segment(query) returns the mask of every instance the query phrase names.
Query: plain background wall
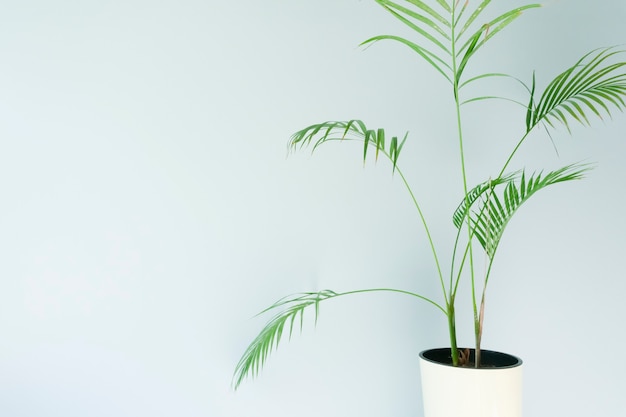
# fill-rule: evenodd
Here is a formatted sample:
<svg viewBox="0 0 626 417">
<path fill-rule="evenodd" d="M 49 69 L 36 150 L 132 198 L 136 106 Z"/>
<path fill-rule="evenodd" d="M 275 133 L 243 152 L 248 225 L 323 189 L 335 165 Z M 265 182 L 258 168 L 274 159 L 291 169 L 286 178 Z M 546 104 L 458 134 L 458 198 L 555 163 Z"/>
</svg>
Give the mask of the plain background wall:
<svg viewBox="0 0 626 417">
<path fill-rule="evenodd" d="M 380 43 L 363 52 L 358 43 L 381 33 L 406 34 L 406 30 L 373 1 L 343 0 L 194 1 L 190 0 L 58 1 L 3 1 L 0 13 L 0 416 L 209 416 L 213 417 L 302 416 L 421 416 L 418 351 L 447 344 L 444 318 L 429 306 L 395 295 L 353 297 L 322 305 L 320 321 L 277 351 L 260 377 L 234 393 L 230 386 L 234 365 L 265 320 L 252 316 L 287 293 L 330 288 L 339 291 L 376 286 L 393 286 L 439 297 L 423 234 L 406 193 L 385 162 L 362 164 L 359 146 L 327 146 L 312 158 L 307 150 L 286 158 L 286 141 L 291 133 L 313 122 L 359 118 L 394 135 L 411 134 L 401 158 L 445 250 L 453 229 L 449 218 L 461 195 L 449 93 L 428 67 L 401 45 Z M 559 154 L 544 134 L 533 135 L 514 167 L 551 168 L 582 160 L 599 163 L 586 180 L 552 189 L 525 205 L 507 230 L 489 294 L 484 346 L 522 356 L 525 362 L 525 416 L 623 416 L 625 284 L 623 266 L 626 249 L 625 190 L 626 116 L 618 113 L 613 121 L 594 120 L 592 128 L 561 129 L 552 135 Z M 562 0 L 530 12 L 485 48 L 472 71 L 504 71 L 528 81 L 534 69 L 540 86 L 592 48 L 626 43 L 626 5 L 613 1 Z M 494 175 L 523 127 L 523 111 L 499 101 L 469 108 L 465 118 L 472 184 Z M 461 343 L 470 345 L 470 314 L 459 317 Z M 512 84 L 497 84 L 493 93 L 521 94 Z M 494 12 L 510 6 L 508 2 L 493 2 Z"/>
</svg>

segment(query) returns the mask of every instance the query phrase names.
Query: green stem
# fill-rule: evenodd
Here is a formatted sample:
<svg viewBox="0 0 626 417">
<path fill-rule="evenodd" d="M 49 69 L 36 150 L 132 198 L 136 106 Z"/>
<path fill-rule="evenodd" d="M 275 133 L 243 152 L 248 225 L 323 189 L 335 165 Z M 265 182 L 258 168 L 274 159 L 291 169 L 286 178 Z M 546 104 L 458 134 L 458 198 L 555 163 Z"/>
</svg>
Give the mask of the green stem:
<svg viewBox="0 0 626 417">
<path fill-rule="evenodd" d="M 399 166 L 396 164 L 394 170 L 397 172 L 401 179 L 410 196 L 414 206 L 418 212 L 419 217 L 424 228 L 435 263 L 442 291 L 446 305 L 450 304 L 444 281 L 441 266 L 434 242 L 424 214 L 410 185 Z M 390 154 L 383 149 L 376 149 L 391 161 L 393 161 Z M 338 140 L 356 140 L 358 139 L 343 138 Z M 436 304 L 442 311 L 447 312 L 440 305 Z M 424 298 L 426 300 L 432 303 L 431 300 Z M 371 146 L 376 146 L 372 144 Z"/>
<path fill-rule="evenodd" d="M 481 297 L 480 311 L 478 315 L 476 315 L 476 305 L 473 274 L 472 275 L 472 290 L 475 319 L 475 337 L 476 341 L 475 362 L 475 366 L 477 369 L 480 365 L 481 356 L 480 351 L 484 322 L 485 296 L 491 270 L 495 256 L 495 251 L 490 258 L 489 265 L 486 272 Z M 518 151 L 522 144 L 528 136 L 532 128 L 526 132 L 518 142 L 508 157 L 505 163 L 499 173 L 498 178 L 502 176 L 516 153 Z"/>
<path fill-rule="evenodd" d="M 480 307 L 479 317 L 478 322 L 477 337 L 476 341 L 475 358 L 475 368 L 479 368 L 481 361 L 481 343 L 483 326 L 484 318 L 485 294 L 483 289 Z"/>
<path fill-rule="evenodd" d="M 434 301 L 422 295 L 403 290 L 396 289 L 390 288 L 374 288 L 372 289 L 365 289 L 349 291 L 341 293 L 337 293 L 333 298 L 340 296 L 362 293 L 373 292 L 393 292 L 413 296 L 425 301 L 433 305 L 439 309 L 443 314 L 448 315 L 447 311 L 440 305 Z"/>
<path fill-rule="evenodd" d="M 455 316 L 454 297 L 455 296 L 451 296 L 450 299 L 451 300 L 447 307 L 448 307 L 447 315 L 450 341 L 451 355 L 453 366 L 459 366 L 459 355 L 456 336 Z"/>
<path fill-rule="evenodd" d="M 454 293 L 452 289 L 453 289 L 454 275 L 456 259 L 456 255 L 462 227 L 458 227 L 453 248 L 450 269 L 450 279 L 449 286 L 450 296 Z M 462 264 L 460 268 L 462 269 Z"/>
<path fill-rule="evenodd" d="M 454 290 L 453 290 L 451 295 L 456 296 L 457 289 L 460 282 L 461 275 L 469 252 L 470 248 L 471 245 L 469 243 L 465 245 L 465 249 L 463 255 L 458 271 L 455 283 L 454 284 Z"/>
<path fill-rule="evenodd" d="M 497 178 L 500 178 L 504 173 L 504 172 L 510 163 L 512 159 L 516 153 L 531 131 L 533 129 L 531 129 L 523 135 L 516 145 L 513 150 L 510 154 L 502 168 Z"/>
<path fill-rule="evenodd" d="M 467 180 L 463 140 L 462 122 L 459 95 L 459 82 L 456 52 L 456 34 L 454 29 L 452 29 L 451 34 L 452 65 L 454 81 L 453 89 L 455 104 L 457 130 L 459 145 L 459 151 L 461 163 L 461 170 L 464 194 L 467 206 L 469 207 Z M 469 247 L 470 270 L 472 293 L 472 301 L 475 320 L 477 317 L 477 310 L 475 288 L 473 253 L 471 244 L 472 234 L 472 230 L 468 212 L 467 217 L 468 243 Z M 452 28 L 455 27 L 455 19 L 456 5 L 452 12 Z M 453 308 L 448 311 L 454 313 Z"/>
<path fill-rule="evenodd" d="M 400 169 L 396 165 L 396 171 L 400 176 L 404 184 L 410 195 L 414 205 L 418 212 L 428 240 L 434 259 L 436 265 L 437 271 L 439 277 L 440 283 L 446 304 L 449 303 L 442 272 L 439 260 L 431 233 L 427 223 L 425 217 L 409 184 L 405 177 Z"/>
</svg>

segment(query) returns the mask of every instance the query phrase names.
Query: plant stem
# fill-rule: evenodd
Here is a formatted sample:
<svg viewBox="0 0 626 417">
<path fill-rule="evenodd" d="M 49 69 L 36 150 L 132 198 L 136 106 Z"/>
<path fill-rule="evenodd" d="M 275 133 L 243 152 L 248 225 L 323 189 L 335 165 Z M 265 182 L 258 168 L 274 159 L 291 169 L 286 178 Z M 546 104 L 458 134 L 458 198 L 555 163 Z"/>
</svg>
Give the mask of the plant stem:
<svg viewBox="0 0 626 417">
<path fill-rule="evenodd" d="M 417 210 L 429 242 L 429 245 L 434 258 L 442 290 L 446 304 L 450 303 L 449 302 L 448 297 L 446 293 L 446 289 L 440 264 L 434 243 L 427 223 L 425 217 L 409 184 L 405 177 L 400 169 L 396 165 L 396 171 L 400 176 L 404 184 L 410 195 L 414 205 Z"/>
<path fill-rule="evenodd" d="M 479 316 L 478 322 L 478 326 L 476 342 L 475 357 L 475 368 L 479 368 L 481 361 L 481 348 L 480 350 L 481 345 L 483 325 L 484 317 L 485 295 L 484 288 L 481 300 Z"/>
<path fill-rule="evenodd" d="M 514 156 L 531 131 L 532 131 L 532 127 L 531 130 L 527 131 L 518 142 L 511 153 L 510 154 L 497 177 L 501 177 L 511 161 Z"/>
<path fill-rule="evenodd" d="M 446 315 L 448 314 L 446 310 L 440 305 L 434 301 L 422 295 L 403 290 L 396 289 L 390 288 L 373 288 L 371 289 L 367 289 L 355 290 L 339 293 L 337 293 L 335 297 L 340 296 L 362 293 L 373 292 L 393 292 L 413 296 L 425 301 L 437 307 L 440 311 Z"/>
<path fill-rule="evenodd" d="M 459 145 L 459 151 L 461 163 L 461 170 L 464 194 L 467 206 L 469 206 L 467 179 L 463 141 L 463 137 L 462 122 L 459 95 L 459 82 L 456 52 L 456 34 L 454 28 L 456 25 L 455 19 L 456 3 L 452 11 L 451 42 L 453 78 L 454 77 L 453 89 L 455 104 L 457 130 Z M 474 313 L 474 319 L 476 323 L 478 318 L 476 301 L 474 269 L 473 254 L 471 242 L 472 238 L 472 230 L 468 212 L 467 217 L 467 224 L 469 252 L 470 270 L 472 293 L 472 301 Z M 453 304 L 449 309 L 449 313 L 455 314 Z M 453 317 L 449 322 L 449 326 L 454 324 Z M 451 333 L 454 329 L 450 328 Z"/>
<path fill-rule="evenodd" d="M 449 333 L 450 341 L 451 355 L 453 366 L 459 366 L 459 354 L 457 344 L 456 333 L 455 318 L 454 295 L 451 295 L 450 300 L 447 307 L 448 308 L 447 313 Z"/>
</svg>

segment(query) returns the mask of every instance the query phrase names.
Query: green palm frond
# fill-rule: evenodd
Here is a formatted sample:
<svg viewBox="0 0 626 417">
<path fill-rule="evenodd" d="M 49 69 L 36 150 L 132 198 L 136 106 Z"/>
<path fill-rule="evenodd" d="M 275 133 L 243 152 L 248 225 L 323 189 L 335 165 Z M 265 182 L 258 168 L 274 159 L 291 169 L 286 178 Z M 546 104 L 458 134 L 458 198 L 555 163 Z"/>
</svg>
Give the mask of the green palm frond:
<svg viewBox="0 0 626 417">
<path fill-rule="evenodd" d="M 410 9 L 390 0 L 377 0 L 375 1 L 402 22 L 440 48 L 450 54 L 448 48 L 438 39 L 434 36 L 438 36 L 444 40 L 451 40 L 449 33 L 449 29 L 451 25 L 450 21 L 420 0 L 405 0 L 415 6 L 416 10 Z M 429 30 L 436 32 L 432 36 Z"/>
<path fill-rule="evenodd" d="M 298 294 L 283 298 L 258 314 L 279 308 L 285 308 L 270 320 L 259 334 L 248 347 L 236 367 L 233 379 L 234 388 L 237 389 L 246 377 L 254 377 L 258 375 L 270 353 L 277 348 L 287 325 L 289 329 L 289 339 L 297 321 L 301 331 L 303 329 L 304 311 L 307 307 L 314 306 L 316 323 L 319 315 L 319 302 L 341 295 L 330 290 Z"/>
<path fill-rule="evenodd" d="M 526 10 L 541 6 L 537 4 L 530 4 L 513 9 L 498 16 L 483 24 L 468 37 L 460 47 L 456 49 L 456 44 L 473 25 L 491 2 L 491 0 L 483 0 L 472 12 L 456 35 L 452 37 L 453 32 L 456 32 L 456 25 L 461 21 L 470 2 L 465 2 L 458 11 L 456 4 L 452 9 L 446 1 L 438 0 L 438 4 L 443 8 L 448 15 L 454 14 L 454 27 L 450 19 L 421 0 L 404 0 L 410 5 L 404 6 L 392 0 L 375 0 L 378 4 L 407 26 L 417 33 L 424 43 L 393 35 L 379 35 L 366 40 L 361 45 L 371 44 L 381 40 L 393 40 L 408 46 L 432 66 L 451 83 L 459 84 L 463 73 L 471 57 L 490 39 L 518 18 Z M 456 55 L 459 59 L 455 75 L 451 64 L 452 52 L 447 45 L 451 45 Z M 431 47 L 435 48 L 434 52 Z"/>
<path fill-rule="evenodd" d="M 441 43 L 438 40 L 430 38 L 430 34 L 426 30 L 422 29 L 421 25 L 425 25 L 433 30 L 444 39 L 451 40 L 449 33 L 444 29 L 449 29 L 451 25 L 448 19 L 445 18 L 423 2 L 418 0 L 405 0 L 418 8 L 417 11 L 409 9 L 389 0 L 375 0 L 377 2 L 404 23 L 419 33 L 428 37 L 433 43 L 437 44 Z M 446 48 L 443 44 L 439 45 L 443 50 L 448 51 L 447 47 Z"/>
<path fill-rule="evenodd" d="M 465 13 L 468 9 L 469 3 L 469 1 L 465 1 L 462 6 L 460 11 L 458 11 L 458 1 L 455 6 L 455 10 L 456 18 L 454 23 L 453 28 L 455 31 L 459 23 L 463 21 L 463 16 L 464 18 Z M 458 37 L 460 35 L 457 35 L 457 39 Z"/>
<path fill-rule="evenodd" d="M 418 34 L 425 42 L 426 46 L 402 37 L 393 35 L 379 35 L 366 40 L 360 45 L 367 45 L 383 40 L 391 40 L 399 42 L 410 48 L 419 55 L 450 82 L 452 69 L 448 61 L 451 53 L 446 45 L 450 43 L 450 21 L 442 16 L 439 12 L 429 6 L 421 0 L 406 0 L 414 8 L 405 7 L 395 2 L 388 0 L 375 0 L 386 10 Z M 437 53 L 432 51 L 428 45 L 434 46 Z M 447 4 L 441 0 L 440 5 Z M 446 7 L 446 12 L 450 9 Z"/>
<path fill-rule="evenodd" d="M 474 22 L 476 20 L 489 4 L 492 0 L 483 0 L 480 5 L 477 6 L 472 13 L 465 22 L 462 28 L 459 32 L 457 36 L 458 38 L 462 37 L 465 32 Z M 462 15 L 465 11 L 469 2 L 465 2 L 461 12 L 459 13 L 456 24 L 458 24 L 461 20 Z"/>
<path fill-rule="evenodd" d="M 263 314 L 271 310 L 282 309 L 265 326 L 258 335 L 248 347 L 236 366 L 233 378 L 233 385 L 236 390 L 245 378 L 258 376 L 268 357 L 278 346 L 288 326 L 289 339 L 292 335 L 295 327 L 299 327 L 301 332 L 304 324 L 304 310 L 308 307 L 314 307 L 315 325 L 319 316 L 319 304 L 323 301 L 346 295 L 382 292 L 400 294 L 418 298 L 433 305 L 445 315 L 446 311 L 443 307 L 429 298 L 419 294 L 403 290 L 391 288 L 370 288 L 338 293 L 328 289 L 317 292 L 309 292 L 292 295 L 282 298 L 258 314 Z"/>
<path fill-rule="evenodd" d="M 434 53 L 407 39 L 398 36 L 390 35 L 379 35 L 368 39 L 361 43 L 360 46 L 371 44 L 383 40 L 391 40 L 396 41 L 407 46 L 423 58 L 427 62 L 449 82 L 452 83 L 452 80 L 450 74 L 452 70 L 449 64 L 443 59 Z"/>
<path fill-rule="evenodd" d="M 583 164 L 572 164 L 546 174 L 536 173 L 529 176 L 522 172 L 520 176 L 513 177 L 509 180 L 496 183 L 489 181 L 483 183 L 470 192 L 473 196 L 468 196 L 467 201 L 472 201 L 479 207 L 470 214 L 470 222 L 473 235 L 478 240 L 490 259 L 493 259 L 505 229 L 509 222 L 520 206 L 538 191 L 548 186 L 563 182 L 581 179 L 593 167 Z M 459 213 L 454 220 L 456 226 L 460 228 L 459 217 L 462 223 L 463 218 Z M 498 185 L 505 186 L 500 196 L 495 192 Z M 460 207 L 462 212 L 468 213 L 463 201 Z M 483 196 L 479 200 L 478 196 Z"/>
<path fill-rule="evenodd" d="M 469 37 L 465 44 L 457 51 L 459 55 L 465 49 L 472 38 L 477 34 L 483 32 L 483 27 L 487 26 L 487 30 L 485 34 L 485 39 L 481 42 L 480 46 L 521 16 L 524 11 L 529 9 L 541 7 L 541 4 L 529 4 L 508 11 L 485 23 Z M 486 7 L 490 2 L 490 0 L 486 0 L 475 9 L 474 13 L 470 16 L 457 36 L 460 39 L 471 26 L 478 17 L 482 14 Z"/>
<path fill-rule="evenodd" d="M 626 51 L 610 48 L 604 48 L 590 52 L 584 56 L 572 66 L 560 74 L 550 82 L 538 101 L 531 95 L 527 111 L 526 127 L 528 132 L 539 123 L 544 122 L 553 128 L 556 121 L 562 123 L 570 131 L 569 121 L 574 120 L 584 125 L 589 125 L 589 117 L 590 113 L 601 119 L 603 114 L 611 116 L 611 108 L 623 111 L 626 107 L 626 73 L 617 71 L 626 66 L 624 61 L 611 63 L 611 59 Z"/>
<path fill-rule="evenodd" d="M 470 209 L 475 202 L 488 191 L 501 184 L 508 183 L 519 177 L 520 172 L 514 172 L 493 180 L 486 181 L 476 186 L 468 192 L 466 197 L 459 205 L 453 214 L 453 223 L 458 230 L 465 220 Z"/>
<path fill-rule="evenodd" d="M 459 83 L 463 72 L 470 58 L 488 41 L 522 15 L 525 10 L 541 7 L 541 4 L 529 4 L 511 10 L 502 14 L 486 23 L 481 25 L 465 42 L 461 47 L 456 50 L 457 57 L 461 58 L 456 75 L 456 82 Z M 456 38 L 460 39 L 467 30 L 481 14 L 490 2 L 490 0 L 485 0 L 479 5 L 468 19 Z"/>
<path fill-rule="evenodd" d="M 381 128 L 375 129 L 370 129 L 360 120 L 351 120 L 347 122 L 343 121 L 329 121 L 317 124 L 311 125 L 293 134 L 289 143 L 290 148 L 301 148 L 305 146 L 313 146 L 313 151 L 322 144 L 330 141 L 345 140 L 359 140 L 363 142 L 363 160 L 365 163 L 369 147 L 372 146 L 376 149 L 376 160 L 381 153 L 388 157 L 392 163 L 394 172 L 395 171 L 400 153 L 408 136 L 408 131 L 400 142 L 395 135 L 387 144 L 386 139 L 385 130 Z"/>
</svg>

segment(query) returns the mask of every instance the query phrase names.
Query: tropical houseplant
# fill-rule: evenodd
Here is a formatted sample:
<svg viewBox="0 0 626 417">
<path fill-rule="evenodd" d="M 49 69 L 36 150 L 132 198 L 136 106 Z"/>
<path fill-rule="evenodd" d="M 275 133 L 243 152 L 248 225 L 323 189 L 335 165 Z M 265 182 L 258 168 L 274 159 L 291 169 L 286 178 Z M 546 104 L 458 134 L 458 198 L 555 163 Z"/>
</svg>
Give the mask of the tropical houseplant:
<svg viewBox="0 0 626 417">
<path fill-rule="evenodd" d="M 369 288 L 343 292 L 328 290 L 291 295 L 279 300 L 261 313 L 276 312 L 248 348 L 236 367 L 234 379 L 235 389 L 246 377 L 257 375 L 271 352 L 275 349 L 284 334 L 291 334 L 295 328 L 302 327 L 305 309 L 312 309 L 316 319 L 322 302 L 347 295 L 376 292 L 397 292 L 429 303 L 445 315 L 450 342 L 446 355 L 453 367 L 482 367 L 481 343 L 484 319 L 485 295 L 490 279 L 492 268 L 504 231 L 517 210 L 539 191 L 560 183 L 581 179 L 591 167 L 586 164 L 572 163 L 548 172 L 527 172 L 523 169 L 512 169 L 514 158 L 531 133 L 541 128 L 547 135 L 560 124 L 569 131 L 572 122 L 588 126 L 593 118 L 602 118 L 626 107 L 626 62 L 620 61 L 622 51 L 612 47 L 597 49 L 587 54 L 560 73 L 539 92 L 533 72 L 526 81 L 498 72 L 488 72 L 472 76 L 466 75 L 477 53 L 481 52 L 486 44 L 528 10 L 538 8 L 539 4 L 522 5 L 506 12 L 488 17 L 491 0 L 374 0 L 411 30 L 414 36 L 409 38 L 392 35 L 378 35 L 364 41 L 362 46 L 385 40 L 399 42 L 429 64 L 437 75 L 447 81 L 454 109 L 461 177 L 464 192 L 452 214 L 452 221 L 456 234 L 448 264 L 443 263 L 439 248 L 435 244 L 422 207 L 426 197 L 432 202 L 432 196 L 421 196 L 414 192 L 407 177 L 403 174 L 401 152 L 408 135 L 389 137 L 384 129 L 371 129 L 362 120 L 329 121 L 311 125 L 295 133 L 290 139 L 290 147 L 295 149 L 310 146 L 314 149 L 329 142 L 362 141 L 362 158 L 388 158 L 393 173 L 404 185 L 423 227 L 437 272 L 437 279 L 441 288 L 441 300 L 437 301 L 418 293 L 394 288 Z M 494 166 L 493 177 L 473 186 L 467 182 L 471 163 L 467 159 L 464 145 L 463 112 L 466 105 L 480 105 L 482 100 L 509 100 L 517 105 L 523 128 L 513 142 L 509 155 Z M 475 344 L 473 349 L 462 349 L 457 345 L 456 312 L 459 284 L 463 279 L 469 282 Z M 471 95 L 468 86 L 484 84 L 497 78 L 523 85 L 525 96 L 515 98 L 486 95 Z M 487 266 L 483 274 L 479 274 L 476 260 L 478 256 L 486 256 Z"/>
</svg>

